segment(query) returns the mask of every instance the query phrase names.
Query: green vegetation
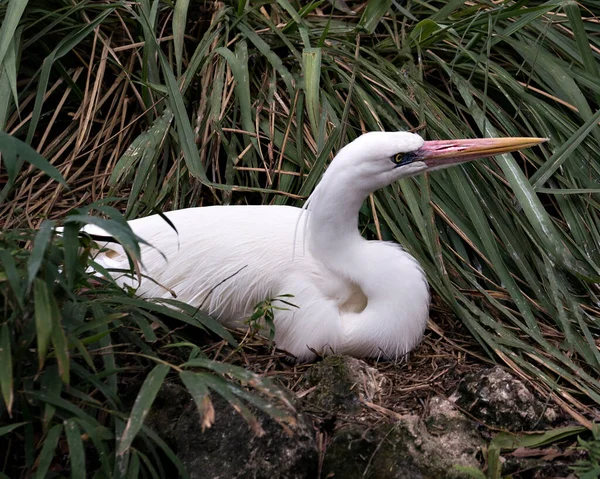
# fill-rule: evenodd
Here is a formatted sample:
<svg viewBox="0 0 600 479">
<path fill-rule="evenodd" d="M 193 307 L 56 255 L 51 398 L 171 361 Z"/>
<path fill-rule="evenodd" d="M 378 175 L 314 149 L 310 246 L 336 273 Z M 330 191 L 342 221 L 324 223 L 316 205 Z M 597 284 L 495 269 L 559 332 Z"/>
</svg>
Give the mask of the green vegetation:
<svg viewBox="0 0 600 479">
<path fill-rule="evenodd" d="M 579 462 L 573 469 L 581 479 L 593 479 L 600 476 L 600 427 L 598 424 L 594 424 L 591 430 L 592 434 L 592 438 L 587 441 L 579 437 L 578 441 L 581 449 L 587 452 L 588 458 Z"/>
<path fill-rule="evenodd" d="M 117 211 L 97 203 L 92 209 L 112 219 L 99 219 L 87 215 L 92 208 L 77 210 L 67 217 L 62 235 L 55 235 L 52 220 L 44 221 L 36 234 L 29 230 L 10 229 L 0 235 L 0 290 L 3 306 L 3 319 L 0 329 L 0 443 L 2 471 L 12 477 L 35 470 L 37 477 L 44 477 L 48 471 L 70 471 L 72 477 L 87 477 L 86 473 L 97 471 L 104 477 L 136 476 L 139 469 L 155 476 L 166 458 L 175 465 L 180 475 L 185 476 L 185 470 L 168 446 L 143 423 L 163 381 L 178 378 L 187 388 L 196 403 L 205 427 L 214 420 L 210 392 L 223 396 L 245 417 L 255 432 L 260 434 L 261 426 L 245 404 L 247 400 L 283 424 L 294 421 L 293 408 L 284 392 L 265 379 L 237 366 L 215 362 L 207 358 L 191 340 L 203 337 L 197 333 L 212 331 L 236 347 L 235 339 L 219 323 L 192 307 L 174 300 L 146 301 L 127 294 L 113 282 L 89 274 L 86 269 L 93 261 L 95 245 L 87 235 L 77 236 L 84 221 L 99 222 L 139 255 L 134 235 Z M 69 463 L 56 453 L 57 448 L 69 450 Z"/>
<path fill-rule="evenodd" d="M 285 294 L 262 301 L 255 306 L 253 313 L 247 321 L 247 323 L 253 331 L 257 333 L 264 329 L 263 335 L 273 341 L 275 337 L 274 310 L 285 310 L 299 307 L 292 303 L 293 299 L 287 300 L 283 298 L 293 298 L 293 295 Z M 276 304 L 281 302 L 282 306 Z"/>
<path fill-rule="evenodd" d="M 413 130 L 430 139 L 481 136 L 544 136 L 551 140 L 535 149 L 403 181 L 375 194 L 364 206 L 359 223 L 367 237 L 397 240 L 420 260 L 437 295 L 456 313 L 493 358 L 506 364 L 586 426 L 600 400 L 598 333 L 599 329 L 600 229 L 599 211 L 600 147 L 599 2 L 391 2 L 251 2 L 129 1 L 0 0 L 0 129 L 31 146 L 58 170 L 6 135 L 0 137 L 1 294 L 4 302 L 0 319 L 0 451 L 24 447 L 17 463 L 1 454 L 0 472 L 46 475 L 57 444 L 71 451 L 71 474 L 77 475 L 82 460 L 103 475 L 161 474 L 159 454 L 170 455 L 164 444 L 142 425 L 143 413 L 166 374 L 180 375 L 201 408 L 209 387 L 217 392 L 227 377 L 249 383 L 249 374 L 231 366 L 208 363 L 187 339 L 168 333 L 167 318 L 200 329 L 218 327 L 190 308 L 141 301 L 86 273 L 91 243 L 76 233 L 93 209 L 128 245 L 135 263 L 136 243 L 112 204 L 129 218 L 163 210 L 219 203 L 271 203 L 301 205 L 337 150 L 365 130 Z M 52 234 L 50 220 L 64 221 L 70 211 L 63 239 Z M 257 397 L 237 387 L 238 401 Z M 128 419 L 137 426 L 122 436 Z M 99 201 L 107 197 L 125 198 L 125 202 Z M 280 393 L 264 384 L 267 397 Z"/>
</svg>

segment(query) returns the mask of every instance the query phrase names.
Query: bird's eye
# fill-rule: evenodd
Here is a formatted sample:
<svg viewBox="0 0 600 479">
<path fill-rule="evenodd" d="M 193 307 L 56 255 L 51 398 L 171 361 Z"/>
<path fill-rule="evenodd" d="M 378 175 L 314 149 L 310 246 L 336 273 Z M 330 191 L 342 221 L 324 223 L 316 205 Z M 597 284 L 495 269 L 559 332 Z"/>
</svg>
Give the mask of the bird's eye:
<svg viewBox="0 0 600 479">
<path fill-rule="evenodd" d="M 395 165 L 395 167 L 398 167 L 407 165 L 411 163 L 416 159 L 416 155 L 412 152 L 406 152 L 402 153 L 399 153 L 392 157 L 392 160 Z"/>
</svg>

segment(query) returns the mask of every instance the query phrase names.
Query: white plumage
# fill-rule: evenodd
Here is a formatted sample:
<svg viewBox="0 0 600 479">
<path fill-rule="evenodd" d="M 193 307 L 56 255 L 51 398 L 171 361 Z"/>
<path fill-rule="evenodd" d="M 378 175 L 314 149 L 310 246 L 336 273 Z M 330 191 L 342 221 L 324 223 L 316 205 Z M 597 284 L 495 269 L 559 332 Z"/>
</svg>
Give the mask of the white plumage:
<svg viewBox="0 0 600 479">
<path fill-rule="evenodd" d="M 144 297 L 173 297 L 166 288 L 176 293 L 177 299 L 198 307 L 231 328 L 242 326 L 260 301 L 287 294 L 297 307 L 274 311 L 276 344 L 300 360 L 309 360 L 318 354 L 338 353 L 361 357 L 399 358 L 419 343 L 428 320 L 429 296 L 427 283 L 419 264 L 396 244 L 362 239 L 357 228 L 358 210 L 368 194 L 401 178 L 452 164 L 540 143 L 539 139 L 480 140 L 461 140 L 449 142 L 425 142 L 416 134 L 375 132 L 363 135 L 339 152 L 310 198 L 306 210 L 284 206 L 220 206 L 184 209 L 165 213 L 177 229 L 177 233 L 158 215 L 129 221 L 132 231 L 154 247 L 142 246 L 143 273 L 157 281 L 142 279 L 137 292 Z M 108 243 L 109 250 L 99 254 L 96 261 L 108 268 L 128 268 L 128 260 L 119 244 Z M 90 233 L 107 234 L 97 228 L 87 227 Z M 132 280 L 121 277 L 119 282 L 131 284 Z"/>
</svg>

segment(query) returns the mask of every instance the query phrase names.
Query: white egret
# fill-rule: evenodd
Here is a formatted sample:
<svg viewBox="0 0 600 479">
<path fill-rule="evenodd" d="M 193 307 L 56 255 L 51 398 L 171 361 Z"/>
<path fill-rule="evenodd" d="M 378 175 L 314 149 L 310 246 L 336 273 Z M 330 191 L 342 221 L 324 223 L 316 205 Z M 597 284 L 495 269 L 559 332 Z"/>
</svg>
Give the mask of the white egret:
<svg viewBox="0 0 600 479">
<path fill-rule="evenodd" d="M 358 232 L 358 213 L 363 201 L 372 192 L 402 178 L 464 162 L 536 145 L 545 139 L 523 138 L 425 141 L 418 135 L 406 132 L 371 132 L 363 135 L 339 151 L 309 199 L 306 210 L 285 206 L 217 206 L 182 209 L 165 213 L 178 232 L 157 215 L 129 221 L 132 230 L 153 247 L 142 246 L 143 273 L 157 281 L 142 279 L 137 292 L 145 297 L 171 297 L 170 289 L 182 301 L 198 307 L 229 327 L 240 327 L 260 301 L 287 294 L 297 307 L 274 311 L 275 343 L 300 360 L 311 360 L 318 354 L 340 353 L 360 357 L 399 358 L 420 343 L 428 319 L 429 291 L 425 276 L 417 261 L 396 243 L 364 240 Z M 110 242 L 96 260 L 107 268 L 128 268 L 128 261 L 122 247 Z M 92 227 L 90 233 L 107 234 Z"/>
</svg>

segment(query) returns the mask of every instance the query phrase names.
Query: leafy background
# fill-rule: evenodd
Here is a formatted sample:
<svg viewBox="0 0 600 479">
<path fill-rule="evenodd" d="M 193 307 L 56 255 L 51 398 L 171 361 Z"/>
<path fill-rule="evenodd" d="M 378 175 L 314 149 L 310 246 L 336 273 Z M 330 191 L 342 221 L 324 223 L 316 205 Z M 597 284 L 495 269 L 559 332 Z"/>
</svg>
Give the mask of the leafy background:
<svg viewBox="0 0 600 479">
<path fill-rule="evenodd" d="M 85 221 L 98 221 L 129 243 L 135 261 L 135 241 L 116 209 L 129 218 L 187 206 L 248 203 L 302 205 L 337 150 L 362 132 L 373 130 L 412 130 L 428 138 L 503 136 L 542 136 L 551 140 L 537 148 L 400 182 L 372 195 L 361 210 L 360 225 L 366 237 L 397 240 L 420 260 L 439 303 L 447 303 L 494 360 L 501 361 L 588 428 L 600 401 L 598 330 L 600 261 L 599 196 L 600 2 L 425 1 L 311 2 L 83 1 L 6 0 L 0 3 L 0 128 L 46 157 L 55 170 L 24 146 L 3 135 L 0 204 L 4 311 L 0 327 L 1 374 L 0 441 L 20 426 L 26 446 L 20 465 L 23 471 L 48 471 L 55 446 L 66 437 L 69 450 L 85 452 L 74 431 L 87 431 L 99 453 L 100 468 L 121 475 L 158 466 L 148 450 L 134 448 L 120 437 L 132 404 L 114 404 L 121 379 L 118 355 L 100 352 L 109 345 L 126 344 L 136 359 L 136 377 L 146 378 L 137 397 L 149 404 L 166 374 L 181 374 L 199 354 L 197 348 L 169 331 L 161 315 L 212 330 L 219 327 L 180 304 L 176 313 L 162 305 L 143 302 L 85 274 L 90 244 L 76 234 Z M 205 411 L 209 375 L 199 376 L 195 399 Z M 70 214 L 63 240 L 52 235 L 50 220 L 63 220 Z M 221 371 L 220 380 L 249 381 L 242 371 Z M 153 343 L 153 324 L 159 324 L 167 342 Z M 185 351 L 165 360 L 166 343 Z M 270 385 L 261 391 L 289 406 Z M 240 385 L 238 399 L 254 398 Z M 100 392 L 88 401 L 90 388 Z M 88 220 L 90 210 L 101 217 Z"/>
</svg>

